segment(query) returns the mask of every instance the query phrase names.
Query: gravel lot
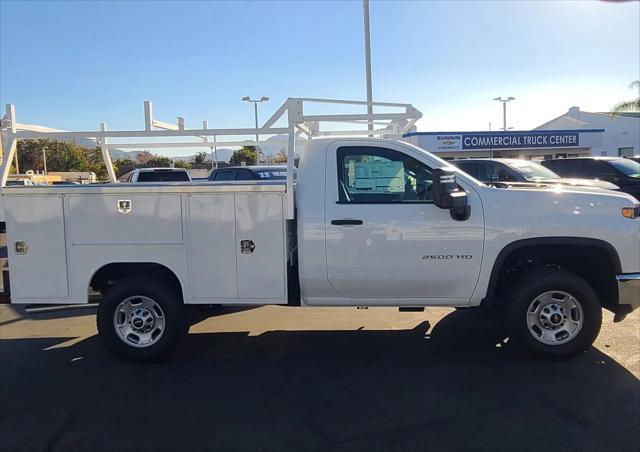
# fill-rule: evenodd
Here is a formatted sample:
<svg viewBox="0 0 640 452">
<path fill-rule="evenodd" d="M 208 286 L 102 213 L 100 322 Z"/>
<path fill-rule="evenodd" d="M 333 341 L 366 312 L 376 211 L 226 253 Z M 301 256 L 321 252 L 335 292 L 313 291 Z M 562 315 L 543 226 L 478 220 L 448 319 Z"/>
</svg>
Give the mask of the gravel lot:
<svg viewBox="0 0 640 452">
<path fill-rule="evenodd" d="M 33 315 L 6 305 L 0 308 L 0 449 L 4 451 L 66 451 L 293 450 L 523 450 L 640 451 L 640 313 L 636 312 L 623 323 L 614 324 L 608 312 L 596 346 L 574 360 L 554 362 L 514 354 L 474 310 L 431 309 L 423 313 L 402 313 L 385 307 L 370 310 L 269 307 L 251 309 L 221 308 L 195 326 L 170 362 L 134 366 L 120 361 L 107 352 L 96 335 L 94 309 L 86 309 Z"/>
</svg>

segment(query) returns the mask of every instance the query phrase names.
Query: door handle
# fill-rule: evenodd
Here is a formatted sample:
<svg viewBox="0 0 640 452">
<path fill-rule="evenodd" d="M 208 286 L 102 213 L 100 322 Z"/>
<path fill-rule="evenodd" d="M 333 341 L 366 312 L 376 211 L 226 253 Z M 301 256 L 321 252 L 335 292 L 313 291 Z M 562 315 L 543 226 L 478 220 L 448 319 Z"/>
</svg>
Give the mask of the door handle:
<svg viewBox="0 0 640 452">
<path fill-rule="evenodd" d="M 362 225 L 363 221 L 362 220 L 354 219 L 342 219 L 338 220 L 331 220 L 331 224 L 334 225 Z"/>
</svg>

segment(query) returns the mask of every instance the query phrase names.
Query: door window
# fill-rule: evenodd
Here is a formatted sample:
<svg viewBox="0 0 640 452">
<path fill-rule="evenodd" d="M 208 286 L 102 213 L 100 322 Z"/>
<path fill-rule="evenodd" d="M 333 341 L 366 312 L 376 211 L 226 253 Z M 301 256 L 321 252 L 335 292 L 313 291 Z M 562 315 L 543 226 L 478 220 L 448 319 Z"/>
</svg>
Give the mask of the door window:
<svg viewBox="0 0 640 452">
<path fill-rule="evenodd" d="M 215 174 L 214 179 L 216 181 L 224 181 L 235 180 L 236 175 L 236 171 L 222 171 Z"/>
<path fill-rule="evenodd" d="M 602 165 L 600 161 L 588 159 L 580 160 L 580 170 L 584 177 L 591 179 L 599 178 L 606 169 L 605 165 Z"/>
<path fill-rule="evenodd" d="M 236 178 L 236 180 L 242 180 L 240 181 L 247 180 L 254 180 L 253 174 L 251 171 L 247 170 L 238 170 Z"/>
<path fill-rule="evenodd" d="M 337 150 L 339 203 L 350 203 L 354 204 L 371 203 L 379 204 L 417 202 L 432 202 L 432 172 L 430 168 L 415 159 L 400 152 L 384 148 L 370 147 L 342 147 Z"/>
<path fill-rule="evenodd" d="M 476 179 L 483 181 L 484 174 L 481 174 L 480 169 L 480 162 L 474 161 L 455 161 L 454 164 L 462 170 Z"/>
<path fill-rule="evenodd" d="M 491 179 L 501 182 L 517 182 L 517 177 L 513 173 L 506 165 L 500 164 L 494 164 L 492 167 L 495 173 L 491 174 Z"/>
<path fill-rule="evenodd" d="M 618 148 L 618 155 L 621 157 L 632 157 L 634 154 L 634 150 L 633 146 L 629 147 L 622 147 Z"/>
</svg>

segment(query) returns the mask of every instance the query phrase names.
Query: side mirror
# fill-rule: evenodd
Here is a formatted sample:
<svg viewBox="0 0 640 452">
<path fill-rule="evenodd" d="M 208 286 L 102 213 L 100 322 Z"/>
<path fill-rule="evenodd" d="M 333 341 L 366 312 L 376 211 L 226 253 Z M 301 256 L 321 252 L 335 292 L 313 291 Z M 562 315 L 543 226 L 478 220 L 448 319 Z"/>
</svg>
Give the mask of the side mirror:
<svg viewBox="0 0 640 452">
<path fill-rule="evenodd" d="M 468 219 L 470 215 L 470 207 L 468 203 L 468 198 L 466 192 L 458 188 L 456 181 L 456 176 L 454 171 L 438 168 L 433 171 L 433 185 L 432 190 L 434 203 L 437 207 L 450 210 L 451 216 L 454 220 L 460 221 L 464 221 Z"/>
</svg>

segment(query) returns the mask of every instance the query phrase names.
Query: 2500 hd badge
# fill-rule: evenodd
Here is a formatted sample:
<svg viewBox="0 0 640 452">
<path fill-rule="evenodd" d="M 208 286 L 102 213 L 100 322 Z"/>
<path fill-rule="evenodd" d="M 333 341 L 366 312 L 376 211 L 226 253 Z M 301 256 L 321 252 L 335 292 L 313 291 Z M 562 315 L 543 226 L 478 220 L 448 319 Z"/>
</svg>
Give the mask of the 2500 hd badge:
<svg viewBox="0 0 640 452">
<path fill-rule="evenodd" d="M 455 255 L 449 254 L 432 254 L 430 255 L 424 255 L 420 258 L 425 261 L 430 260 L 469 260 L 473 258 L 473 255 L 459 254 Z"/>
</svg>

